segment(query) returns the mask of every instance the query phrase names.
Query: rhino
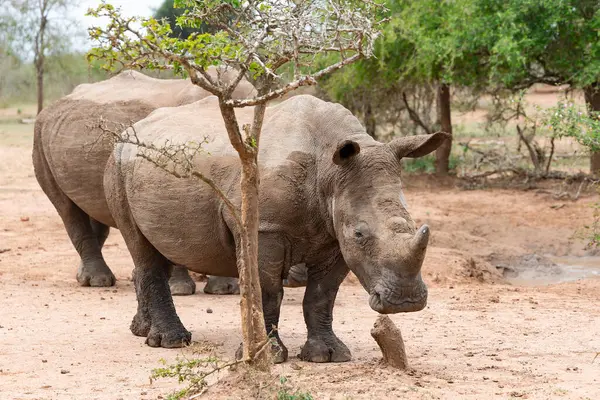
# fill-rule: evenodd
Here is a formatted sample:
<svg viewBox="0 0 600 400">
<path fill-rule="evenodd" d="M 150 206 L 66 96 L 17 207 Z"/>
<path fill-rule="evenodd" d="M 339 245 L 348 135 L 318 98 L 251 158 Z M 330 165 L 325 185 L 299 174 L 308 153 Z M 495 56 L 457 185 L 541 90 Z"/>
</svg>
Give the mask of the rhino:
<svg viewBox="0 0 600 400">
<path fill-rule="evenodd" d="M 306 266 L 307 282 L 303 303 L 303 311 L 308 334 L 300 353 L 301 359 L 312 362 L 340 362 L 351 360 L 351 351 L 332 331 L 333 309 L 338 288 L 350 270 L 369 294 L 369 306 L 378 313 L 414 312 L 424 308 L 427 301 L 427 289 L 421 277 L 421 269 L 430 233 L 426 225 L 417 229 L 407 209 L 400 178 L 401 158 L 421 157 L 435 150 L 448 136 L 443 133 L 398 138 L 383 144 L 369 136 L 357 118 L 345 107 L 307 95 L 298 95 L 266 109 L 258 158 L 260 170 L 259 219 L 259 271 L 266 330 L 274 339 L 273 349 L 276 363 L 285 361 L 289 354 L 277 330 L 284 291 L 283 284 L 292 266 L 302 264 Z M 135 265 L 134 284 L 139 306 L 130 327 L 133 334 L 144 337 L 148 346 L 171 348 L 184 346 L 192 339 L 176 312 L 168 284 L 168 270 L 172 263 L 184 265 L 192 271 L 212 275 L 236 277 L 239 230 L 231 214 L 211 188 L 196 179 L 179 179 L 139 155 L 140 148 L 130 143 L 118 143 L 107 164 L 104 183 L 108 206 L 122 233 Z M 219 109 L 219 99 L 213 96 L 188 105 L 158 109 L 132 127 L 127 133 L 135 131 L 140 141 L 159 146 L 167 142 L 177 145 L 207 138 L 205 153 L 194 158 L 194 168 L 213 180 L 237 207 L 240 203 L 240 161 L 229 141 Z M 235 110 L 240 124 L 252 122 L 252 108 Z"/>
<path fill-rule="evenodd" d="M 114 126 L 121 124 L 127 125 L 142 119 L 159 107 L 184 105 L 207 97 L 210 93 L 183 79 L 154 79 L 138 72 L 128 70 L 102 82 L 78 85 L 72 93 L 42 111 L 36 119 L 33 152 L 33 163 L 36 177 L 41 187 L 55 207 L 63 221 L 69 236 L 81 259 L 76 277 L 81 286 L 112 286 L 115 282 L 115 277 L 103 259 L 101 250 L 111 227 L 116 227 L 105 200 L 103 185 L 104 168 L 113 148 L 112 142 L 103 139 L 103 132 L 96 125 L 100 117 L 107 119 Z M 191 294 L 195 292 L 195 284 L 184 267 L 175 266 L 170 284 L 172 294 Z M 230 278 L 210 277 L 204 292 L 218 294 L 239 293 L 237 283 Z M 242 81 L 234 93 L 234 98 L 244 98 L 254 94 L 254 88 L 246 81 Z M 214 75 L 217 71 L 211 68 L 210 73 Z"/>
</svg>

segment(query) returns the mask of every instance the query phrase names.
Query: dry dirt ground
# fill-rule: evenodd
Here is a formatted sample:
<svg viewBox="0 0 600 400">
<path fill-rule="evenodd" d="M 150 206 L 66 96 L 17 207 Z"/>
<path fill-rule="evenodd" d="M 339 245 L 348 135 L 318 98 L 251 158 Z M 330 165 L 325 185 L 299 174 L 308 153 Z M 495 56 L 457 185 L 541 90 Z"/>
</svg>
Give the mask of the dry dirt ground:
<svg viewBox="0 0 600 400">
<path fill-rule="evenodd" d="M 588 194 L 575 202 L 553 199 L 550 190 L 511 191 L 505 190 L 460 191 L 451 184 L 414 176 L 406 181 L 406 196 L 416 221 L 429 224 L 434 234 L 424 267 L 424 277 L 430 288 L 429 305 L 422 312 L 391 316 L 402 330 L 411 370 L 398 372 L 378 365 L 380 353 L 369 333 L 377 314 L 369 309 L 367 295 L 359 285 L 347 281 L 340 290 L 334 314 L 336 334 L 353 350 L 353 361 L 341 364 L 309 364 L 296 359 L 306 334 L 301 308 L 303 289 L 286 289 L 280 332 L 290 351 L 290 361 L 275 368 L 274 377 L 286 376 L 290 388 L 310 392 L 314 399 L 486 399 L 490 398 L 567 399 L 600 399 L 600 358 L 593 360 L 600 347 L 600 259 L 585 251 L 583 241 L 573 234 L 592 219 L 591 205 L 598 198 Z M 105 249 L 106 258 L 119 280 L 114 288 L 80 288 L 74 279 L 78 258 L 67 237 L 59 217 L 34 180 L 30 157 L 31 127 L 6 124 L 0 126 L 0 399 L 157 399 L 178 387 L 175 381 L 148 379 L 152 369 L 161 366 L 159 359 L 173 360 L 179 355 L 191 356 L 193 349 L 174 350 L 149 348 L 129 331 L 129 324 L 137 306 L 131 279 L 132 262 L 117 230 L 112 232 Z M 211 348 L 222 358 L 231 358 L 240 341 L 238 298 L 198 295 L 175 298 L 178 313 L 200 349 Z M 211 387 L 202 398 L 253 398 L 256 394 L 226 379 Z M 552 264 L 545 256 L 557 256 L 552 260 L 570 267 Z M 586 275 L 585 279 L 560 282 Z M 501 272 L 514 280 L 505 280 Z"/>
</svg>

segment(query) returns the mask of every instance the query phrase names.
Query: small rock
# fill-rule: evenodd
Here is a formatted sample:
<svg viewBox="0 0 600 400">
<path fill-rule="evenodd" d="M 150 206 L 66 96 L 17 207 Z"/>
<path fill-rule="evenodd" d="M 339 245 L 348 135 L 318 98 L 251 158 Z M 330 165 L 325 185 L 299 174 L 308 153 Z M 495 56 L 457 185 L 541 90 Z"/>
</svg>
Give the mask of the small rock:
<svg viewBox="0 0 600 400">
<path fill-rule="evenodd" d="M 295 370 L 299 370 L 303 368 L 302 367 L 296 363 L 292 362 L 290 366 L 291 368 Z"/>
<path fill-rule="evenodd" d="M 211 313 L 213 313 L 213 310 L 211 308 L 207 308 L 206 311 L 206 312 L 210 314 Z"/>
<path fill-rule="evenodd" d="M 140 395 L 147 395 L 147 392 L 143 391 L 145 392 L 141 392 Z"/>
<path fill-rule="evenodd" d="M 43 362 L 41 363 L 47 363 L 47 360 L 45 359 L 40 360 Z"/>
<path fill-rule="evenodd" d="M 22 216 L 21 218 L 20 216 L 20 221 L 23 222 L 27 222 L 31 219 L 30 218 L 26 216 Z"/>
<path fill-rule="evenodd" d="M 105 300 L 105 298 L 104 297 L 100 297 L 100 300 Z"/>
<path fill-rule="evenodd" d="M 63 374 L 67 374 L 71 371 L 65 369 L 61 369 L 60 373 Z"/>
</svg>

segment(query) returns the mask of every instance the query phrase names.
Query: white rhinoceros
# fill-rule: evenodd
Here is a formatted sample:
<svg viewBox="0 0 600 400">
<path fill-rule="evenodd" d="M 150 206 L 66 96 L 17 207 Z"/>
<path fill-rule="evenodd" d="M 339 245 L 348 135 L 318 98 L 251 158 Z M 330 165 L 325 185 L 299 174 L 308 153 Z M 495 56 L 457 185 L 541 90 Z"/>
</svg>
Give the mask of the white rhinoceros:
<svg viewBox="0 0 600 400">
<path fill-rule="evenodd" d="M 369 293 L 371 309 L 381 313 L 419 311 L 426 305 L 427 291 L 420 272 L 429 236 L 428 226 L 417 229 L 406 208 L 401 188 L 400 161 L 403 157 L 421 157 L 436 149 L 446 139 L 446 134 L 403 137 L 386 144 L 375 141 L 345 107 L 302 94 L 267 109 L 260 144 L 260 199 L 259 264 L 265 322 L 268 332 L 278 340 L 276 361 L 281 362 L 287 358 L 287 350 L 279 338 L 278 324 L 283 293 L 283 282 L 291 266 L 305 263 L 309 275 L 303 305 L 308 338 L 301 351 L 301 358 L 313 362 L 345 361 L 352 357 L 349 350 L 332 331 L 332 311 L 338 288 L 350 269 Z M 107 164 L 104 181 L 109 208 L 122 233 L 135 263 L 135 285 L 139 308 L 131 325 L 133 334 L 146 337 L 149 346 L 178 347 L 190 341 L 191 335 L 184 327 L 176 313 L 168 285 L 168 267 L 172 261 L 197 272 L 214 275 L 237 276 L 236 256 L 239 234 L 232 217 L 220 199 L 209 186 L 192 179 L 178 179 L 139 156 L 135 144 L 117 144 Z M 160 108 L 133 126 L 141 141 L 161 145 L 167 140 L 172 144 L 196 142 L 208 136 L 207 154 L 197 156 L 195 167 L 212 179 L 236 205 L 240 203 L 240 164 L 237 154 L 229 142 L 219 110 L 219 100 L 212 96 L 195 103 L 175 108 Z M 252 117 L 252 109 L 237 110 L 240 123 L 248 123 Z"/>
<path fill-rule="evenodd" d="M 103 137 L 103 132 L 97 127 L 99 118 L 103 117 L 112 129 L 120 124 L 127 125 L 138 121 L 159 107 L 184 105 L 204 98 L 211 94 L 184 79 L 155 79 L 134 71 L 125 71 L 108 80 L 92 84 L 80 84 L 72 93 L 42 111 L 36 120 L 33 153 L 33 164 L 38 182 L 57 210 L 73 243 L 81 258 L 76 280 L 83 286 L 112 286 L 115 282 L 115 277 L 104 261 L 101 250 L 110 228 L 116 226 L 106 204 L 102 182 L 104 169 L 113 148 L 111 141 Z M 175 267 L 170 283 L 172 294 L 192 294 L 195 290 L 195 284 L 184 267 Z M 238 290 L 236 281 L 228 278 L 209 277 L 209 281 L 205 288 L 206 292 L 219 294 L 234 293 Z M 234 93 L 234 98 L 245 98 L 253 95 L 255 89 L 246 81 L 242 81 Z M 209 73 L 216 74 L 212 68 Z"/>
</svg>

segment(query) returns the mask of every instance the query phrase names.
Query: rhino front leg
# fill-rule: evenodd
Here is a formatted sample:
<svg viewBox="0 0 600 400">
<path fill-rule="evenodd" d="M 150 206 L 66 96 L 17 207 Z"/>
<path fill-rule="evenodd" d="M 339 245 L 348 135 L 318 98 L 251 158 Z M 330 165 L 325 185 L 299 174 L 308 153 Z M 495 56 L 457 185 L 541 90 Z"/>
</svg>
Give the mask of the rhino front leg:
<svg viewBox="0 0 600 400">
<path fill-rule="evenodd" d="M 301 351 L 300 358 L 305 361 L 316 362 L 342 362 L 351 360 L 351 352 L 346 346 L 334 333 L 332 329 L 333 314 L 332 313 L 335 300 L 339 287 L 349 270 L 342 258 L 331 267 L 308 266 L 308 277 L 307 286 L 303 302 L 303 311 L 308 333 L 307 341 Z"/>
<path fill-rule="evenodd" d="M 170 291 L 172 295 L 191 295 L 195 293 L 196 289 L 196 284 L 190 276 L 188 271 L 186 267 L 181 265 L 174 265 L 172 271 L 171 276 L 169 280 Z"/>
</svg>

